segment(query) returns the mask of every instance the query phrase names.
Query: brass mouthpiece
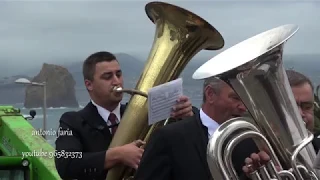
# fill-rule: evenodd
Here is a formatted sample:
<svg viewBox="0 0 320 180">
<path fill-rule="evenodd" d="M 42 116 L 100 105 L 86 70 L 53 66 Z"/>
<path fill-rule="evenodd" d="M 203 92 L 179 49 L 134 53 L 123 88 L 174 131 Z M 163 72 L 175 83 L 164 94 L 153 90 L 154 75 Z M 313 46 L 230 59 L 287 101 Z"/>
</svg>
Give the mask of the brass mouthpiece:
<svg viewBox="0 0 320 180">
<path fill-rule="evenodd" d="M 121 87 L 117 87 L 117 86 L 113 88 L 113 91 L 118 92 L 127 93 L 131 95 L 133 95 L 137 94 L 143 96 L 147 98 L 148 96 L 147 94 L 141 91 L 140 91 L 133 89 L 124 89 Z"/>
<path fill-rule="evenodd" d="M 122 87 L 115 86 L 113 89 L 113 91 L 120 92 L 122 92 L 123 88 L 122 90 Z"/>
</svg>

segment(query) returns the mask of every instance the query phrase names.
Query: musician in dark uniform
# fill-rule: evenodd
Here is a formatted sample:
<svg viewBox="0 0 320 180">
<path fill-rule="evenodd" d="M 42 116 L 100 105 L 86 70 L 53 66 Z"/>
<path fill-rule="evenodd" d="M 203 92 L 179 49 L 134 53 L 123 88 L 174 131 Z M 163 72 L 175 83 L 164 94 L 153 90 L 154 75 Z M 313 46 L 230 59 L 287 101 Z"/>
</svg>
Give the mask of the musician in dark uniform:
<svg viewBox="0 0 320 180">
<path fill-rule="evenodd" d="M 209 136 L 213 134 L 220 124 L 233 117 L 240 116 L 244 113 L 246 109 L 236 93 L 224 82 L 218 79 L 212 77 L 204 80 L 203 95 L 203 103 L 199 112 L 194 116 L 164 127 L 157 130 L 151 137 L 149 142 L 146 146 L 140 165 L 135 176 L 135 180 L 210 180 L 212 177 L 207 162 L 206 152 Z M 242 167 L 244 164 L 244 159 L 253 151 L 248 151 L 245 145 L 241 147 L 237 146 L 233 158 L 233 162 L 236 167 L 236 171 L 245 175 L 242 171 Z"/>
<path fill-rule="evenodd" d="M 133 168 L 137 168 L 139 164 L 143 151 L 139 146 L 145 143 L 139 140 L 128 144 L 113 148 L 109 148 L 110 143 L 122 116 L 125 110 L 126 105 L 120 103 L 123 97 L 122 93 L 117 93 L 111 90 L 116 86 L 122 87 L 123 83 L 123 78 L 121 69 L 118 61 L 114 55 L 108 52 L 98 52 L 91 55 L 84 61 L 83 68 L 84 83 L 89 93 L 91 100 L 83 109 L 77 112 L 66 112 L 61 117 L 59 126 L 59 130 L 71 132 L 64 136 L 59 136 L 56 141 L 56 148 L 57 152 L 65 151 L 65 154 L 59 153 L 55 158 L 56 167 L 59 174 L 63 179 L 83 179 L 87 180 L 92 179 L 105 179 L 109 169 L 120 163 L 124 164 Z M 187 96 L 181 96 L 172 113 L 172 117 L 179 118 L 193 115 L 192 106 Z"/>
<path fill-rule="evenodd" d="M 289 83 L 292 89 L 293 94 L 303 120 L 306 124 L 307 129 L 312 132 L 314 132 L 314 89 L 313 85 L 309 78 L 302 74 L 296 71 L 292 70 L 287 70 L 286 72 L 288 77 Z M 258 167 L 255 165 L 260 164 L 262 165 L 269 161 L 270 159 L 269 155 L 264 151 L 257 153 L 252 153 L 249 157 L 245 159 L 245 166 L 243 166 L 243 172 L 248 173 L 255 170 Z M 312 144 L 317 154 L 318 153 L 320 145 L 319 132 L 315 132 L 314 137 Z M 256 149 L 257 147 L 252 148 Z"/>
</svg>

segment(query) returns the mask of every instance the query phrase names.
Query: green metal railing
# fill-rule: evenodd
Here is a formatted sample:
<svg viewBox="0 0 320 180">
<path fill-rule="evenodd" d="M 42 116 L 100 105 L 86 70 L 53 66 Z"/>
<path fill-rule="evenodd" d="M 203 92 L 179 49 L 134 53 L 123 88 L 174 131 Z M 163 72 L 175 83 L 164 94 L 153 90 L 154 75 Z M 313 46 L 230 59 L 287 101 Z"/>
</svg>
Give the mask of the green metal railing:
<svg viewBox="0 0 320 180">
<path fill-rule="evenodd" d="M 0 167 L 1 169 L 5 168 L 20 167 L 26 167 L 30 165 L 30 161 L 26 158 L 23 158 L 22 156 L 0 156 Z"/>
<path fill-rule="evenodd" d="M 35 130 L 31 124 L 22 116 L 19 109 L 16 109 L 11 106 L 0 106 L 0 171 L 6 172 L 12 175 L 12 174 L 19 179 L 42 180 L 59 180 L 61 179 L 58 174 L 55 167 L 54 158 L 45 154 L 54 154 L 55 150 L 42 136 L 38 135 L 33 135 Z M 27 178 L 25 173 L 21 178 L 21 173 L 14 173 L 15 170 L 22 171 L 27 174 Z"/>
<path fill-rule="evenodd" d="M 0 174 L 0 179 L 8 179 L 8 177 L 12 177 L 13 176 L 15 180 L 16 179 L 33 180 L 32 168 L 32 164 L 30 164 L 30 160 L 29 159 L 18 156 L 0 156 L 0 171 L 5 171 L 1 173 Z"/>
</svg>

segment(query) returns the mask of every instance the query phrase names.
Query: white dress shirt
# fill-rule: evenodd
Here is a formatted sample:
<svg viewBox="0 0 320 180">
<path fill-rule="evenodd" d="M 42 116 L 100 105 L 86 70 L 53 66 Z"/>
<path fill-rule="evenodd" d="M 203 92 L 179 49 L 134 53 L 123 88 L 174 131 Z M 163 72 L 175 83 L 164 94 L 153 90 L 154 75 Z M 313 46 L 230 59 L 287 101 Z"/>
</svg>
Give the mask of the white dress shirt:
<svg viewBox="0 0 320 180">
<path fill-rule="evenodd" d="M 97 108 L 99 114 L 104 120 L 107 124 L 108 126 L 112 125 L 110 121 L 108 120 L 110 113 L 110 111 L 109 111 L 106 109 L 102 107 L 97 104 L 92 100 L 91 99 L 92 104 Z M 117 119 L 117 123 L 120 123 L 121 116 L 120 113 L 120 102 L 119 105 L 111 112 L 113 113 L 116 115 Z M 112 132 L 111 128 L 109 128 L 110 132 Z"/>
<path fill-rule="evenodd" d="M 219 126 L 219 124 L 208 116 L 208 115 L 203 112 L 202 107 L 200 110 L 200 118 L 202 122 L 202 124 L 208 128 L 208 137 L 210 138 L 215 131 Z"/>
</svg>

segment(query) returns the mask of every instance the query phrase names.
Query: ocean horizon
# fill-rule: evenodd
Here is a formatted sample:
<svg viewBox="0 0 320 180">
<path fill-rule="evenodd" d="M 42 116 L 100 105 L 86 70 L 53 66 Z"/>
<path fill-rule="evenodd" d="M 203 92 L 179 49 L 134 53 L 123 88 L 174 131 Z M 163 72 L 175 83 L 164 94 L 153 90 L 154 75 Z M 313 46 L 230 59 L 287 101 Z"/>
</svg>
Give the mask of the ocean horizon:
<svg viewBox="0 0 320 180">
<path fill-rule="evenodd" d="M 47 117 L 47 128 L 45 132 L 41 131 L 37 131 L 40 132 L 48 134 L 46 135 L 48 143 L 54 147 L 55 147 L 55 141 L 57 137 L 57 133 L 59 124 L 59 120 L 62 114 L 69 111 L 77 111 L 83 108 L 89 103 L 90 99 L 86 101 L 79 102 L 79 107 L 77 108 L 60 107 L 56 108 L 51 107 L 47 107 L 46 111 Z M 28 121 L 35 129 L 36 130 L 42 129 L 43 125 L 43 112 L 42 107 L 34 108 L 26 108 L 22 105 L 25 103 L 21 103 L 11 104 L 13 107 L 18 108 L 21 110 L 21 114 L 24 116 L 29 116 L 29 114 L 30 110 L 34 110 L 36 111 L 36 115 L 34 119 Z M 190 95 L 186 94 L 190 98 L 193 105 L 199 108 L 199 105 L 200 107 L 202 100 L 202 96 L 201 98 L 195 97 L 192 98 Z M 125 95 L 121 103 L 125 103 L 129 101 L 130 96 L 126 95 Z M 203 93 L 199 93 L 197 94 L 201 94 Z"/>
<path fill-rule="evenodd" d="M 43 120 L 43 116 L 42 107 L 35 108 L 24 108 L 24 87 L 20 86 L 13 86 L 9 88 L 0 88 L 0 105 L 11 105 L 15 107 L 20 109 L 23 115 L 29 115 L 29 111 L 32 109 L 36 110 L 36 115 L 34 119 L 29 121 L 35 129 L 42 129 Z M 53 131 L 57 130 L 59 124 L 59 120 L 62 114 L 68 111 L 77 111 L 86 106 L 90 99 L 87 91 L 84 86 L 85 85 L 78 84 L 75 88 L 76 97 L 80 107 L 75 108 L 61 107 L 57 108 L 47 107 L 47 130 Z M 285 67 L 287 69 L 292 67 L 296 70 L 308 76 L 314 84 L 315 86 L 320 84 L 320 72 L 318 71 L 320 62 L 316 60 L 320 58 L 319 54 L 314 56 L 305 56 L 305 58 L 302 56 L 294 56 L 291 61 L 284 61 Z M 194 70 L 199 66 L 189 66 L 180 74 L 183 79 L 183 94 L 190 98 L 193 105 L 194 106 L 199 108 L 202 102 L 202 96 L 203 80 L 193 80 L 191 77 Z M 140 74 L 137 71 L 137 76 L 133 82 L 133 80 L 129 81 L 125 77 L 124 88 L 134 88 L 136 84 L 138 78 Z M 47 136 L 48 142 L 55 148 L 55 142 L 56 136 L 51 135 Z M 125 93 L 122 103 L 128 102 L 131 96 L 126 94 Z M 124 69 L 124 72 L 129 71 L 129 69 Z M 304 61 L 301 60 L 302 57 Z"/>
</svg>

